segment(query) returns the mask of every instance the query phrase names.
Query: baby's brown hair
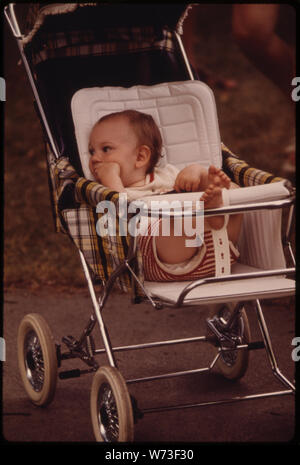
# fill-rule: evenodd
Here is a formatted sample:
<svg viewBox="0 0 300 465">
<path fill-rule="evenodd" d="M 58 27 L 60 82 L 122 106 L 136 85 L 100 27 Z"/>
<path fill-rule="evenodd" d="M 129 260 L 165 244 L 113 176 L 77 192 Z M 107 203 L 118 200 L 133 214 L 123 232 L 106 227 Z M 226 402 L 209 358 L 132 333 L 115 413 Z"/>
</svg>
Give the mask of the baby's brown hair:
<svg viewBox="0 0 300 465">
<path fill-rule="evenodd" d="M 123 117 L 127 118 L 129 122 L 133 127 L 139 142 L 142 145 L 147 145 L 151 151 L 151 155 L 149 164 L 147 168 L 146 173 L 152 173 L 154 168 L 158 162 L 161 156 L 162 144 L 162 139 L 160 131 L 151 115 L 147 114 L 134 110 L 125 110 L 119 112 L 111 113 L 102 117 L 98 120 L 96 124 L 112 119 L 116 117 Z"/>
</svg>

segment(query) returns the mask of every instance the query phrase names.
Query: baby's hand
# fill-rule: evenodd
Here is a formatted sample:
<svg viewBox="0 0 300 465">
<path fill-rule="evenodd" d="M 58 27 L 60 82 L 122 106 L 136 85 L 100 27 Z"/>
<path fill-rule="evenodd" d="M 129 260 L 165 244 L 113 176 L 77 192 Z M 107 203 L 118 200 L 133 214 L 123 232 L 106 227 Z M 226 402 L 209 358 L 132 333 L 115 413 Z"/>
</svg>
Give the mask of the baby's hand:
<svg viewBox="0 0 300 465">
<path fill-rule="evenodd" d="M 90 168 L 94 176 L 97 181 L 105 186 L 118 192 L 124 191 L 124 186 L 121 179 L 120 174 L 120 165 L 115 162 L 100 162 L 95 161 L 94 163 L 90 163 Z"/>
<path fill-rule="evenodd" d="M 120 166 L 118 163 L 114 162 L 99 162 L 95 161 L 95 162 L 91 164 L 91 170 L 95 178 L 100 182 L 105 185 L 103 181 L 103 178 L 115 177 L 116 176 L 120 177 Z"/>
<path fill-rule="evenodd" d="M 177 192 L 195 192 L 200 190 L 201 180 L 201 176 L 203 173 L 203 167 L 199 165 L 195 164 L 194 165 L 190 165 L 181 170 L 177 176 L 174 187 Z"/>
</svg>

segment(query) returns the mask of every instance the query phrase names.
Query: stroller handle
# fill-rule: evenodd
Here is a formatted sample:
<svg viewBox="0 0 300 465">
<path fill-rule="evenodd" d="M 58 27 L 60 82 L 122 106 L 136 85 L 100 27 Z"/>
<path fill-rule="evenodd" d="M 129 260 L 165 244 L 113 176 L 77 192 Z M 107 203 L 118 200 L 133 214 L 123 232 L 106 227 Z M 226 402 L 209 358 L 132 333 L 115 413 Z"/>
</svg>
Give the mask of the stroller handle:
<svg viewBox="0 0 300 465">
<path fill-rule="evenodd" d="M 21 33 L 18 22 L 16 17 L 14 8 L 15 4 L 16 3 L 11 3 L 7 5 L 6 5 L 4 9 L 4 13 L 11 29 L 13 34 L 16 39 L 20 39 L 24 36 Z"/>
<path fill-rule="evenodd" d="M 21 33 L 18 22 L 16 17 L 14 8 L 15 4 L 11 2 L 9 5 L 5 6 L 4 11 L 6 18 L 14 36 L 17 40 L 17 42 L 22 60 L 30 82 L 33 93 L 36 103 L 39 116 L 44 123 L 45 129 L 50 146 L 54 154 L 57 159 L 59 158 L 59 154 L 55 143 L 51 133 L 47 119 L 45 115 L 44 109 L 39 96 L 33 74 L 27 58 L 24 52 L 24 47 L 22 41 L 24 37 Z"/>
</svg>

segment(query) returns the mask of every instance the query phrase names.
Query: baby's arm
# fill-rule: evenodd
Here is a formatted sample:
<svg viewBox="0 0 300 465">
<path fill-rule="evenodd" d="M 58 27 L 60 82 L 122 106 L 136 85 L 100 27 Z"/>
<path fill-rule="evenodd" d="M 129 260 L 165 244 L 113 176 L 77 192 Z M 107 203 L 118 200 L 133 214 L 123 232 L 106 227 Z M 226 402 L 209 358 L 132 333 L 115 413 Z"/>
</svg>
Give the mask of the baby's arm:
<svg viewBox="0 0 300 465">
<path fill-rule="evenodd" d="M 118 192 L 124 191 L 124 186 L 121 179 L 120 174 L 120 167 L 118 163 L 114 162 L 96 162 L 91 166 L 91 170 L 96 180 L 105 186 L 109 188 Z"/>
</svg>

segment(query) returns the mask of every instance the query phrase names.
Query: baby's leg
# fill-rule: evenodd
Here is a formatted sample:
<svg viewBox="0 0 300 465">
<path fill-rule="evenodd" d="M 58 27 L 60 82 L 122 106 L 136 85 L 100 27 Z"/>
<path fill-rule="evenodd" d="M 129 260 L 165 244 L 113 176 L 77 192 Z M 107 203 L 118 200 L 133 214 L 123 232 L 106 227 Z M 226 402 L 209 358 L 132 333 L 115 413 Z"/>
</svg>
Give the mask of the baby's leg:
<svg viewBox="0 0 300 465">
<path fill-rule="evenodd" d="M 210 183 L 205 189 L 203 194 L 200 200 L 204 201 L 204 209 L 209 209 L 218 208 L 223 205 L 222 192 L 222 188 L 229 189 L 231 184 L 230 179 L 221 169 L 211 165 L 208 170 L 208 180 Z M 208 217 L 205 221 L 205 224 L 214 229 L 221 229 L 224 224 L 224 216 L 216 216 L 212 217 Z"/>
<path fill-rule="evenodd" d="M 210 184 L 206 190 L 203 194 L 200 200 L 204 200 L 204 209 L 209 209 L 218 208 L 223 205 L 222 190 L 218 184 Z M 237 243 L 241 229 L 243 214 L 237 214 L 229 215 L 229 218 L 227 226 L 228 238 L 235 244 Z M 224 224 L 224 219 L 223 215 L 217 216 L 209 217 L 205 220 L 205 224 L 208 224 L 211 228 L 216 229 L 221 229 Z M 231 189 L 240 187 L 230 181 L 230 189 Z"/>
<path fill-rule="evenodd" d="M 222 190 L 220 186 L 214 184 L 210 184 L 205 191 L 202 196 L 200 200 L 204 201 L 204 209 L 212 209 L 221 207 L 223 204 L 222 194 Z M 218 216 L 213 216 L 205 218 L 205 224 L 206 224 L 213 229 L 221 229 L 224 224 L 224 215 Z"/>
<path fill-rule="evenodd" d="M 207 179 L 211 181 L 211 184 L 206 188 L 204 193 L 200 200 L 204 200 L 204 208 L 209 209 L 221 207 L 223 204 L 221 191 L 215 187 L 219 187 L 228 189 L 239 188 L 239 186 L 231 182 L 229 177 L 220 169 L 212 165 L 208 170 L 208 175 Z M 238 239 L 241 227 L 243 215 L 241 214 L 234 214 L 229 216 L 227 228 L 229 238 L 235 245 Z M 223 226 L 224 222 L 223 216 L 218 216 L 214 217 L 208 217 L 206 221 L 212 229 L 219 229 Z"/>
<path fill-rule="evenodd" d="M 179 263 L 192 258 L 198 250 L 198 247 L 186 247 L 186 241 L 195 239 L 195 234 L 193 237 L 184 235 L 178 236 L 174 234 L 174 224 L 171 219 L 170 231 L 170 235 L 166 236 L 162 236 L 162 230 L 160 229 L 159 235 L 155 237 L 157 254 L 161 261 L 171 264 Z M 202 188 L 206 185 L 205 191 L 200 200 L 204 200 L 204 208 L 216 208 L 223 205 L 222 194 L 222 188 L 229 188 L 230 184 L 230 180 L 226 174 L 220 169 L 214 166 L 210 166 L 206 174 L 202 179 Z M 208 220 L 209 226 L 214 229 L 220 229 L 224 224 L 224 216 L 209 217 Z M 195 227 L 195 223 L 193 223 L 193 227 Z"/>
<path fill-rule="evenodd" d="M 243 216 L 242 212 L 237 214 L 229 215 L 229 219 L 227 227 L 227 231 L 229 240 L 231 240 L 234 245 L 236 245 L 239 237 L 242 224 Z M 240 188 L 237 184 L 231 183 L 230 185 L 230 189 L 233 189 Z"/>
<path fill-rule="evenodd" d="M 196 238 L 184 235 L 178 236 L 174 234 L 175 231 L 173 219 L 171 217 L 170 224 L 170 234 L 167 236 L 162 235 L 162 226 L 160 223 L 160 228 L 159 235 L 155 237 L 157 255 L 160 260 L 165 263 L 172 264 L 180 263 L 186 260 L 191 259 L 196 253 L 199 247 L 186 247 L 186 240 L 190 240 Z"/>
</svg>

